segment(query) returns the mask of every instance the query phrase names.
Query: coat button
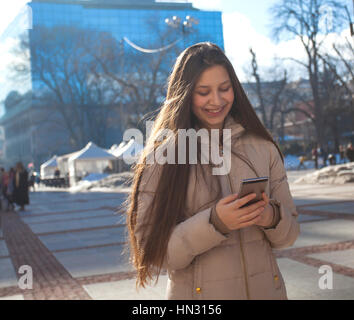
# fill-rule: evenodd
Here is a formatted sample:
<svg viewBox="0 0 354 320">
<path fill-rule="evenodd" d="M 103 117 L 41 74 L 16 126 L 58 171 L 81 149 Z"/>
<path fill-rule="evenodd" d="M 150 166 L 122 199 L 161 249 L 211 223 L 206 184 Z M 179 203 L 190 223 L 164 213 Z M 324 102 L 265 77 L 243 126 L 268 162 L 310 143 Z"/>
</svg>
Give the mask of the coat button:
<svg viewBox="0 0 354 320">
<path fill-rule="evenodd" d="M 199 288 L 196 288 L 196 292 L 199 293 L 201 292 L 201 288 L 197 287 Z"/>
<path fill-rule="evenodd" d="M 278 275 L 275 275 L 274 278 L 275 281 L 278 281 L 279 279 Z"/>
</svg>

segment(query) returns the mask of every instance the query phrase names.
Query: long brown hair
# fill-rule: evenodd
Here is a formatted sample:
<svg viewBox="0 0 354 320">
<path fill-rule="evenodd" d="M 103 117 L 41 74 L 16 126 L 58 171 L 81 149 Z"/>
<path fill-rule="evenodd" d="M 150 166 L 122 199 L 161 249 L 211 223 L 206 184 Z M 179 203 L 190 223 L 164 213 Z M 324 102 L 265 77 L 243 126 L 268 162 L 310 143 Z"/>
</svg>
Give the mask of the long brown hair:
<svg viewBox="0 0 354 320">
<path fill-rule="evenodd" d="M 157 143 L 156 138 L 160 129 L 170 129 L 177 136 L 177 130 L 194 128 L 197 120 L 192 111 L 191 103 L 194 87 L 202 72 L 213 65 L 223 65 L 228 72 L 235 94 L 235 98 L 230 113 L 246 130 L 274 143 L 283 159 L 282 153 L 270 134 L 260 121 L 250 103 L 236 75 L 231 63 L 220 48 L 216 45 L 208 42 L 193 45 L 184 50 L 178 57 L 168 81 L 167 97 L 156 118 L 152 132 L 140 159 L 139 163 L 134 166 L 134 175 L 132 183 L 132 190 L 126 202 L 127 210 L 127 222 L 131 260 L 137 271 L 137 281 L 135 285 L 144 287 L 157 273 L 157 280 L 162 268 L 169 238 L 173 227 L 186 218 L 186 193 L 191 165 L 188 165 L 188 146 L 187 149 L 187 164 L 168 164 L 162 165 L 162 171 L 154 193 L 153 199 L 149 208 L 144 208 L 144 214 L 147 218 L 146 225 L 152 226 L 151 231 L 146 227 L 143 244 L 137 242 L 135 235 L 135 229 L 137 218 L 137 214 L 139 187 L 144 170 L 147 166 L 146 161 L 147 155 L 155 150 L 162 142 Z M 202 168 L 203 175 L 207 188 L 212 182 L 209 167 L 198 163 L 198 168 Z M 220 195 L 220 185 L 219 190 L 212 201 L 216 201 Z M 176 150 L 179 140 L 176 138 Z"/>
</svg>

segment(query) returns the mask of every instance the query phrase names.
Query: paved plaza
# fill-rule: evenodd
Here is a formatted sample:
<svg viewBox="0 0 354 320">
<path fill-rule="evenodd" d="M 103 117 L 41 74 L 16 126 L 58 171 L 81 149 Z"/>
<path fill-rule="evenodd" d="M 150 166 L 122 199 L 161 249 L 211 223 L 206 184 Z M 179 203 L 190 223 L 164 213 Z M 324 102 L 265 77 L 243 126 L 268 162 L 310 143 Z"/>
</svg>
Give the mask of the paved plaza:
<svg viewBox="0 0 354 320">
<path fill-rule="evenodd" d="M 131 299 L 164 299 L 167 276 L 161 274 L 158 284 L 136 292 L 135 287 L 135 272 L 129 264 L 125 244 L 127 237 L 127 231 L 125 227 L 125 217 L 116 210 L 126 197 L 127 193 L 97 192 L 77 193 L 61 192 L 31 192 L 30 197 L 31 204 L 22 212 L 1 212 L 0 247 L 0 299 L 13 300 L 70 299 L 72 300 Z M 289 171 L 288 174 L 291 191 L 298 209 L 301 234 L 293 247 L 275 251 L 280 269 L 285 281 L 289 299 L 354 299 L 354 184 L 338 185 L 318 185 L 294 184 L 295 179 L 308 172 L 302 171 Z M 33 289 L 20 289 L 18 282 L 21 277 L 20 266 L 31 265 L 33 273 Z M 319 272 L 320 266 L 329 265 L 333 271 L 333 289 L 320 289 L 319 280 L 324 275 Z"/>
</svg>

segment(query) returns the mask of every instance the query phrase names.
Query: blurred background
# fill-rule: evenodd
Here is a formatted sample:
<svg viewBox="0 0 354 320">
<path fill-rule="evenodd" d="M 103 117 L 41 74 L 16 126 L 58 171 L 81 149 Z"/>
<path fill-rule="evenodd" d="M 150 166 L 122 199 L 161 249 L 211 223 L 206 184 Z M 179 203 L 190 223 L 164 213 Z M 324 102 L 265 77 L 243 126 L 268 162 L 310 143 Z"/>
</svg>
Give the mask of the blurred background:
<svg viewBox="0 0 354 320">
<path fill-rule="evenodd" d="M 216 0 L 165 1 L 155 0 L 40 0 L 26 1 L 16 0 L 0 4 L 0 53 L 0 165 L 6 170 L 20 160 L 29 171 L 46 178 L 72 177 L 74 182 L 90 174 L 100 174 L 130 170 L 121 159 L 124 153 L 138 152 L 143 148 L 132 141 L 122 141 L 124 131 L 129 128 L 139 128 L 145 133 L 144 117 L 160 108 L 166 94 L 166 81 L 176 57 L 186 47 L 201 41 L 211 41 L 225 50 L 259 117 L 278 143 L 286 157 L 287 169 L 298 169 L 301 162 L 312 168 L 325 166 L 332 159 L 332 163 L 345 162 L 345 150 L 350 142 L 354 141 L 353 72 L 353 0 L 254 0 L 250 1 Z"/>
</svg>

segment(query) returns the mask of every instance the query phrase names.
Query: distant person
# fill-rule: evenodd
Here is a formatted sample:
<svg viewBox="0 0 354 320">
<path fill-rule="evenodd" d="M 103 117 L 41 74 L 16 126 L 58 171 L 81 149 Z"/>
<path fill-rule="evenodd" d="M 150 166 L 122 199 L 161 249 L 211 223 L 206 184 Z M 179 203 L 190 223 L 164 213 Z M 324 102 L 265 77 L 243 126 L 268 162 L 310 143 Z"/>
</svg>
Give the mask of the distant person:
<svg viewBox="0 0 354 320">
<path fill-rule="evenodd" d="M 66 187 L 70 187 L 70 176 L 68 172 L 65 174 L 65 185 Z"/>
<path fill-rule="evenodd" d="M 323 161 L 323 167 L 327 166 L 327 162 L 328 152 L 326 145 L 325 147 L 323 147 L 321 154 Z"/>
<path fill-rule="evenodd" d="M 340 163 L 344 163 L 346 162 L 345 153 L 346 149 L 345 151 L 345 146 L 341 144 L 342 145 L 339 145 L 340 162 Z"/>
<path fill-rule="evenodd" d="M 354 160 L 354 148 L 351 142 L 347 145 L 346 154 L 347 159 L 348 157 L 349 162 L 353 162 Z"/>
<path fill-rule="evenodd" d="M 300 163 L 299 161 L 299 164 L 297 168 L 297 170 L 300 170 L 301 167 L 304 167 L 302 168 L 307 169 L 304 163 L 305 159 L 305 158 L 304 156 L 300 156 L 299 159 Z"/>
<path fill-rule="evenodd" d="M 61 175 L 59 168 L 56 168 L 54 173 L 54 177 L 56 178 L 60 178 L 60 173 Z"/>
<path fill-rule="evenodd" d="M 31 175 L 32 176 L 30 176 L 28 184 L 29 188 L 32 188 L 34 193 L 35 191 L 35 175 L 33 171 Z"/>
<path fill-rule="evenodd" d="M 112 168 L 111 170 L 110 166 L 106 166 L 106 167 L 103 172 L 108 174 L 112 173 Z"/>
<path fill-rule="evenodd" d="M 315 167 L 317 170 L 318 168 L 318 150 L 316 147 L 312 149 L 312 160 L 314 161 Z"/>
<path fill-rule="evenodd" d="M 16 165 L 14 187 L 13 198 L 15 203 L 20 206 L 20 211 L 24 211 L 25 209 L 25 205 L 29 205 L 28 183 L 28 173 L 20 161 Z"/>
<path fill-rule="evenodd" d="M 328 160 L 330 165 L 335 165 L 336 163 L 336 158 L 333 154 L 329 154 L 328 156 Z"/>
</svg>

